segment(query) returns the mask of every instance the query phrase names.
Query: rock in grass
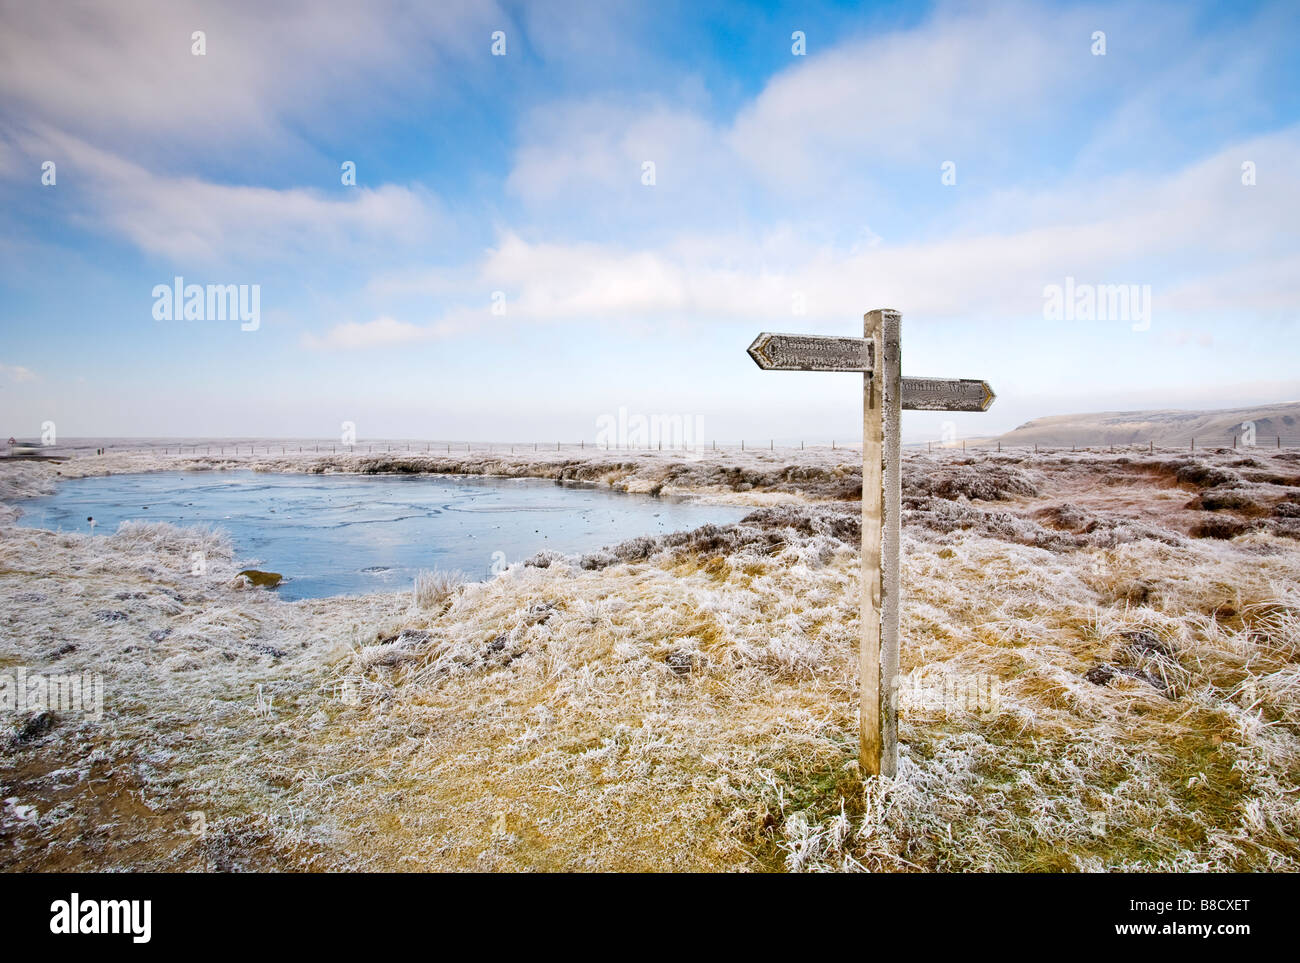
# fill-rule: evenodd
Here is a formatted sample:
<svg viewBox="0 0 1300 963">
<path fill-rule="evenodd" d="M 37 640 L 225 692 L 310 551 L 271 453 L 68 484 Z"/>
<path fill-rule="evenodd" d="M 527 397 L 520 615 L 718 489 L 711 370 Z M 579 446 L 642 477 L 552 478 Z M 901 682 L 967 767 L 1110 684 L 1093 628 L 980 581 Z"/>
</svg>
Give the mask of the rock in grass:
<svg viewBox="0 0 1300 963">
<path fill-rule="evenodd" d="M 1200 521 L 1191 528 L 1190 534 L 1195 538 L 1231 539 L 1248 531 L 1251 526 L 1233 517 L 1211 516 L 1204 520 Z"/>
<path fill-rule="evenodd" d="M 245 577 L 255 586 L 266 588 L 274 588 L 278 586 L 282 580 L 283 576 L 279 573 L 248 569 L 240 572 L 237 575 Z"/>
<path fill-rule="evenodd" d="M 1127 640 L 1127 648 L 1137 656 L 1159 656 L 1172 659 L 1174 653 L 1169 646 L 1148 629 L 1138 629 L 1140 630 L 1123 632 L 1121 636 Z"/>
<path fill-rule="evenodd" d="M 29 717 L 17 726 L 12 737 L 12 742 L 16 744 L 26 744 L 39 738 L 55 727 L 59 720 L 57 714 L 49 711 L 44 711 Z"/>
<path fill-rule="evenodd" d="M 1094 685 L 1106 686 L 1117 677 L 1128 677 L 1147 684 L 1167 698 L 1174 699 L 1174 695 L 1164 682 L 1154 674 L 1142 670 L 1105 663 L 1101 663 L 1088 670 L 1085 674 L 1085 679 Z"/>
<path fill-rule="evenodd" d="M 704 666 L 704 655 L 676 649 L 667 654 L 664 661 L 675 675 L 686 677 Z"/>
</svg>

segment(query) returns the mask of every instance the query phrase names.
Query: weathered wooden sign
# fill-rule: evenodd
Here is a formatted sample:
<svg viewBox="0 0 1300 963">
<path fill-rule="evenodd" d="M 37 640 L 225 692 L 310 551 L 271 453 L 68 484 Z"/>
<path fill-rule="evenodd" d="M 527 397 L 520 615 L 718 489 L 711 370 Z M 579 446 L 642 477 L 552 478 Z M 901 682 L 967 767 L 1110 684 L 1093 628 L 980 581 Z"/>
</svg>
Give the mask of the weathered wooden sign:
<svg viewBox="0 0 1300 963">
<path fill-rule="evenodd" d="M 870 373 L 873 366 L 872 344 L 864 339 L 828 336 L 762 333 L 758 336 L 747 351 L 759 366 L 766 370 L 833 371 Z"/>
<path fill-rule="evenodd" d="M 873 366 L 873 343 L 866 339 L 827 336 L 761 333 L 749 347 L 748 353 L 763 370 L 831 371 L 871 373 Z M 902 408 L 908 410 L 985 411 L 996 397 L 987 382 L 975 380 L 903 377 L 901 390 Z"/>
<path fill-rule="evenodd" d="M 860 761 L 865 774 L 894 776 L 897 768 L 897 717 L 900 616 L 899 605 L 899 559 L 901 504 L 901 409 L 968 411 L 986 411 L 996 396 L 985 381 L 901 377 L 901 314 L 891 309 L 878 309 L 865 314 L 863 339 L 820 336 L 762 333 L 747 351 L 764 370 L 842 371 L 863 373 L 864 394 L 862 523 L 861 528 L 862 571 L 860 669 Z"/>
<path fill-rule="evenodd" d="M 964 380 L 903 377 L 901 392 L 903 410 L 985 411 L 990 407 L 996 396 L 987 382 L 979 380 Z"/>
</svg>

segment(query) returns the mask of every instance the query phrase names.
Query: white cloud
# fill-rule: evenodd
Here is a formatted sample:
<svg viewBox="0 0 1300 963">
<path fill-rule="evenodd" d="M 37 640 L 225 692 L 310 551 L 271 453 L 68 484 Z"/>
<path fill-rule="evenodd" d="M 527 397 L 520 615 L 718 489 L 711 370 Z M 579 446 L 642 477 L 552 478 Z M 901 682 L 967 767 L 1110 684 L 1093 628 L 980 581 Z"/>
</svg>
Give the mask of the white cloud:
<svg viewBox="0 0 1300 963">
<path fill-rule="evenodd" d="M 652 100 L 639 99 L 614 103 L 597 101 L 547 106 L 536 111 L 523 123 L 522 144 L 505 187 L 534 206 L 557 200 L 570 204 L 575 192 L 584 197 L 598 190 L 607 204 L 614 200 L 622 210 L 663 204 L 665 193 L 678 200 L 718 194 L 734 178 L 736 163 L 714 127 L 699 115 Z M 655 164 L 655 186 L 642 183 L 643 163 Z M 683 209 L 680 203 L 672 205 L 674 212 Z"/>
<path fill-rule="evenodd" d="M 847 248 L 811 242 L 785 226 L 758 235 L 702 232 L 682 233 L 660 244 L 640 246 L 532 241 L 515 232 L 504 233 L 496 246 L 470 267 L 382 277 L 371 283 L 376 292 L 435 295 L 453 302 L 481 303 L 492 289 L 507 292 L 510 318 L 527 322 L 686 323 L 751 320 L 797 327 L 852 319 L 872 306 L 894 306 L 912 315 L 970 321 L 1041 317 L 1045 284 L 1061 284 L 1068 275 L 1081 283 L 1152 285 L 1156 311 L 1168 316 L 1206 308 L 1272 316 L 1295 295 L 1299 249 L 1292 225 L 1300 218 L 1300 188 L 1282 179 L 1250 189 L 1239 184 L 1235 159 L 1248 153 L 1272 171 L 1300 168 L 1300 130 L 1294 129 L 1228 147 L 1171 174 L 1131 175 L 1019 195 L 1027 215 L 1015 217 L 1016 227 L 898 244 L 875 238 Z M 803 294 L 807 316 L 792 313 L 794 294 Z"/>
<path fill-rule="evenodd" d="M 0 363 L 0 378 L 12 383 L 26 383 L 39 380 L 35 372 L 23 366 Z"/>
<path fill-rule="evenodd" d="M 821 184 L 829 172 L 839 179 L 887 161 L 938 161 L 977 143 L 982 151 L 997 150 L 1000 138 L 1061 106 L 1061 100 L 1089 64 L 1087 18 L 1081 13 L 1016 4 L 968 8 L 948 3 L 916 29 L 848 41 L 779 73 L 737 117 L 726 139 L 768 185 Z"/>
<path fill-rule="evenodd" d="M 1087 47 L 1094 13 L 1060 11 L 1013 3 L 971 8 L 948 3 L 915 29 L 847 39 L 805 58 L 796 58 L 731 118 L 710 119 L 703 112 L 644 98 L 593 100 L 540 106 L 525 123 L 507 188 L 534 207 L 579 210 L 597 205 L 603 214 L 640 223 L 660 215 L 664 222 L 707 223 L 724 210 L 733 220 L 738 201 L 758 197 L 761 205 L 803 203 L 815 196 L 827 205 L 816 213 L 844 217 L 846 206 L 878 201 L 882 166 L 925 164 L 937 186 L 939 163 L 948 158 L 1010 156 L 1039 122 L 1056 119 L 1081 96 L 1080 72 L 1095 65 Z M 640 164 L 647 159 L 656 162 L 658 185 L 649 191 L 639 183 Z M 1112 11 L 1109 20 L 1117 29 L 1131 20 Z"/>
<path fill-rule="evenodd" d="M 1222 318 L 1229 318 L 1242 309 L 1258 312 L 1261 316 L 1295 323 L 1300 320 L 1300 250 L 1275 254 L 1254 248 L 1251 257 L 1242 264 L 1223 270 L 1211 270 L 1186 278 L 1171 286 L 1162 299 L 1163 307 L 1190 315 L 1210 314 Z"/>
<path fill-rule="evenodd" d="M 401 115 L 413 99 L 431 96 L 467 57 L 487 54 L 490 30 L 510 20 L 492 0 L 409 4 L 394 0 L 368 2 L 289 0 L 271 5 L 255 0 L 233 0 L 219 4 L 194 0 L 136 0 L 120 3 L 63 2 L 55 13 L 40 4 L 5 2 L 0 33 L 0 98 L 11 121 L 39 121 L 123 152 L 147 152 L 152 162 L 219 149 L 237 164 L 235 152 L 264 148 L 267 141 L 294 141 L 309 119 L 315 132 L 385 115 Z M 206 34 L 206 55 L 193 56 L 190 35 L 199 29 Z"/>
<path fill-rule="evenodd" d="M 303 346 L 319 350 L 350 350 L 399 345 L 438 339 L 452 334 L 455 329 L 449 322 L 421 325 L 396 320 L 390 317 L 381 317 L 366 323 L 346 322 L 335 325 L 324 336 L 317 336 L 309 333 L 303 336 Z"/>
<path fill-rule="evenodd" d="M 943 3 L 916 27 L 830 41 L 772 76 L 758 93 L 728 117 L 666 100 L 669 93 L 584 99 L 540 106 L 525 121 L 506 188 L 559 235 L 601 240 L 669 236 L 724 224 L 768 226 L 780 219 L 828 237 L 901 225 L 915 236 L 974 224 L 989 232 L 1005 221 L 1018 230 L 1038 212 L 1015 206 L 1029 188 L 1038 204 L 1056 199 L 1089 208 L 1092 185 L 1121 171 L 1175 164 L 1227 139 L 1235 119 L 1260 116 L 1261 74 L 1285 61 L 1271 11 L 1256 12 L 1231 26 L 1232 42 L 1198 28 L 1197 17 L 1176 8 L 1160 8 L 1160 31 L 1151 31 L 1151 12 L 1116 4 L 1064 9 L 1012 2 L 989 5 Z M 940 164 L 951 159 L 958 165 L 959 189 L 940 187 Z M 1091 55 L 1091 33 L 1105 27 L 1112 48 L 1105 58 Z M 1185 122 L 1209 103 L 1216 111 L 1213 131 Z M 638 181 L 643 160 L 656 161 L 658 184 L 648 189 Z M 1074 180 L 1079 189 L 1043 190 L 1044 186 Z M 986 204 L 1004 184 L 1026 186 L 997 193 L 1003 205 Z M 1157 149 L 1138 155 L 1150 135 Z M 1154 182 L 1145 175 L 1135 182 L 1145 189 Z"/>
<path fill-rule="evenodd" d="M 1159 336 L 1159 340 L 1163 343 L 1177 347 L 1182 347 L 1188 345 L 1194 345 L 1205 348 L 1212 348 L 1216 345 L 1214 336 L 1211 332 L 1180 329 L 1162 332 Z"/>
<path fill-rule="evenodd" d="M 74 191 L 83 204 L 77 217 L 89 228 L 116 233 L 147 253 L 162 255 L 178 263 L 236 262 L 261 265 L 308 255 L 371 256 L 379 248 L 425 243 L 448 224 L 440 200 L 424 188 L 392 185 L 341 188 L 333 194 L 299 188 L 282 189 L 213 183 L 196 177 L 160 175 L 112 153 L 56 131 L 45 129 L 21 137 L 20 149 L 31 158 L 59 157 L 60 190 Z"/>
</svg>

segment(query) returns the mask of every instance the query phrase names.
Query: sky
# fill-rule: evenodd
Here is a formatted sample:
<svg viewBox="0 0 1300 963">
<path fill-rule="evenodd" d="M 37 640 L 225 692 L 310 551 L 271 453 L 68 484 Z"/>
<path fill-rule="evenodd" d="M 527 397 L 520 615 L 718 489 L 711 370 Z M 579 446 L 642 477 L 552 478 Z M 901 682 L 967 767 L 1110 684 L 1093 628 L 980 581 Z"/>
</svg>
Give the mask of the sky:
<svg viewBox="0 0 1300 963">
<path fill-rule="evenodd" d="M 820 441 L 861 437 L 861 375 L 759 371 L 744 350 L 761 330 L 858 336 L 865 311 L 888 306 L 902 312 L 904 374 L 989 380 L 999 398 L 986 414 L 905 414 L 904 440 L 1001 433 L 1035 417 L 1084 411 L 1228 407 L 1300 399 L 1300 4 L 394 2 L 0 2 L 0 434 L 37 438 L 48 421 L 62 437 L 337 437 L 349 421 L 359 439 L 590 440 L 617 414 L 680 417 L 706 440 Z M 158 291 L 183 284 L 241 286 L 258 297 L 256 319 L 168 316 Z M 1050 308 L 1052 290 L 1072 292 L 1067 311 Z"/>
</svg>

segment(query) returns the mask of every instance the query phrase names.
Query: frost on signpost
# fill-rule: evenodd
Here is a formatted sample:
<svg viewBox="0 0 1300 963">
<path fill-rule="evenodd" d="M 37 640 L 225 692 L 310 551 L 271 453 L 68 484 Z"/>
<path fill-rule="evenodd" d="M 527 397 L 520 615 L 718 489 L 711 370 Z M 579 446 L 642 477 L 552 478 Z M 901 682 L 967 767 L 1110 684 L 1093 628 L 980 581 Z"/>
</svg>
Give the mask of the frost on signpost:
<svg viewBox="0 0 1300 963">
<path fill-rule="evenodd" d="M 895 310 L 879 309 L 865 314 L 863 338 L 761 333 L 747 351 L 763 370 L 862 372 L 864 398 L 862 523 L 860 760 L 864 774 L 894 776 L 897 765 L 897 721 L 900 615 L 901 410 L 986 411 L 995 397 L 987 382 L 966 379 L 904 378 L 901 374 L 901 315 Z"/>
</svg>

